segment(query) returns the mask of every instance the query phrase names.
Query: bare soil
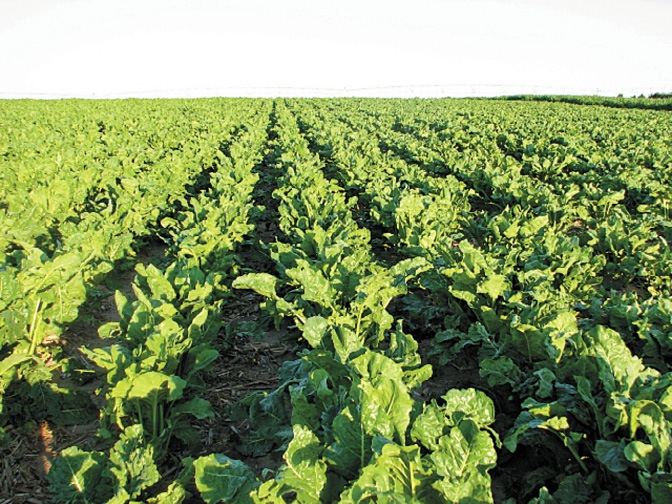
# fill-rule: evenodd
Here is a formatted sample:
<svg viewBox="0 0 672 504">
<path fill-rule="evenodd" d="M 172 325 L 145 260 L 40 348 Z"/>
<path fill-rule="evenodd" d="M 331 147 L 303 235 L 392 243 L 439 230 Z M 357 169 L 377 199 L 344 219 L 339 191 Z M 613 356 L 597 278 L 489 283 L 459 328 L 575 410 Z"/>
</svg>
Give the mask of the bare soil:
<svg viewBox="0 0 672 504">
<path fill-rule="evenodd" d="M 248 335 L 227 337 L 224 344 L 230 347 L 222 351 L 212 370 L 205 377 L 207 388 L 203 396 L 212 403 L 215 419 L 197 423 L 203 445 L 202 454 L 221 453 L 244 462 L 261 478 L 263 469 L 277 470 L 282 462 L 280 454 L 261 457 L 247 457 L 238 451 L 238 436 L 249 428 L 245 421 L 233 422 L 229 415 L 230 409 L 241 398 L 258 391 L 274 391 L 279 384 L 278 371 L 283 363 L 297 358 L 297 335 L 284 330 L 267 329 L 262 331 L 259 338 Z M 259 306 L 263 298 L 255 293 L 246 291 L 227 301 L 223 311 L 224 326 L 242 322 L 257 322 L 264 319 Z"/>
</svg>

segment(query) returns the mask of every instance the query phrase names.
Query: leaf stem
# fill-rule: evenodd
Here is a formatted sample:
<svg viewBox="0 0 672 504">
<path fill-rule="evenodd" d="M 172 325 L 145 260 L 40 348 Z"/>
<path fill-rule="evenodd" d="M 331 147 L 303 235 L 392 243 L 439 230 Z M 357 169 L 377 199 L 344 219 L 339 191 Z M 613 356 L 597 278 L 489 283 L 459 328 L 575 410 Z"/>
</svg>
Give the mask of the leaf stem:
<svg viewBox="0 0 672 504">
<path fill-rule="evenodd" d="M 38 317 L 41 310 L 41 299 L 38 299 L 35 306 L 29 332 L 30 346 L 28 352 L 29 355 L 34 355 L 37 345 L 37 326 L 39 322 Z"/>
</svg>

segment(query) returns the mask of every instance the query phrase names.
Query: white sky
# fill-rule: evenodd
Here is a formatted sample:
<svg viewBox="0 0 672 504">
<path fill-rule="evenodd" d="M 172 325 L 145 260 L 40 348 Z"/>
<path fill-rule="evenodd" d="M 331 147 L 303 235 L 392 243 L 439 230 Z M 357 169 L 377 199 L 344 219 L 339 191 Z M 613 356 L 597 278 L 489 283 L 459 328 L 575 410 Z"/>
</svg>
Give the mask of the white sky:
<svg viewBox="0 0 672 504">
<path fill-rule="evenodd" d="M 672 0 L 335 0 L 0 0 L 0 98 L 22 97 L 271 96 L 349 95 L 364 96 L 430 96 L 499 95 L 523 92 L 628 95 L 672 90 Z"/>
</svg>

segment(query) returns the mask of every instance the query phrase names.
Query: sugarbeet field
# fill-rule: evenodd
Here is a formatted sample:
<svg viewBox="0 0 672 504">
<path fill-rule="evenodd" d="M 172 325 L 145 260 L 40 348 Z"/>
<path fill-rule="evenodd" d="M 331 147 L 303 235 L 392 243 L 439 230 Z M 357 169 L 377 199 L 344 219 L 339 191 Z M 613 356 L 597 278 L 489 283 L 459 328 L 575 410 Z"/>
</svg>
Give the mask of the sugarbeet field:
<svg viewBox="0 0 672 504">
<path fill-rule="evenodd" d="M 651 100 L 543 99 L 217 99 L 0 101 L 0 504 L 19 503 L 448 503 L 672 503 L 672 113 Z"/>
</svg>

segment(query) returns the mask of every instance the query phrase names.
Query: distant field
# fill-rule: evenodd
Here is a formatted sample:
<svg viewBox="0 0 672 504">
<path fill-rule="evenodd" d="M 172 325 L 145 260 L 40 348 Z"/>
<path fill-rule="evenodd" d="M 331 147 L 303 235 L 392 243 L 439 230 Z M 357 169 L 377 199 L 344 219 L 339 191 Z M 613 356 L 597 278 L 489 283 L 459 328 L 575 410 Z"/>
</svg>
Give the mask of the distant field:
<svg viewBox="0 0 672 504">
<path fill-rule="evenodd" d="M 557 95 L 513 95 L 500 98 L 500 99 L 521 101 L 537 101 L 563 103 L 569 103 L 583 105 L 598 105 L 616 108 L 633 108 L 649 110 L 672 110 L 672 93 L 654 93 L 647 98 L 643 96 L 628 98 L 622 96 L 616 97 Z"/>
<path fill-rule="evenodd" d="M 0 105 L 0 434 L 0 502 L 132 502 L 652 502 L 672 501 L 672 211 L 672 100 L 521 96 L 502 99 L 251 99 L 2 101 Z"/>
</svg>

